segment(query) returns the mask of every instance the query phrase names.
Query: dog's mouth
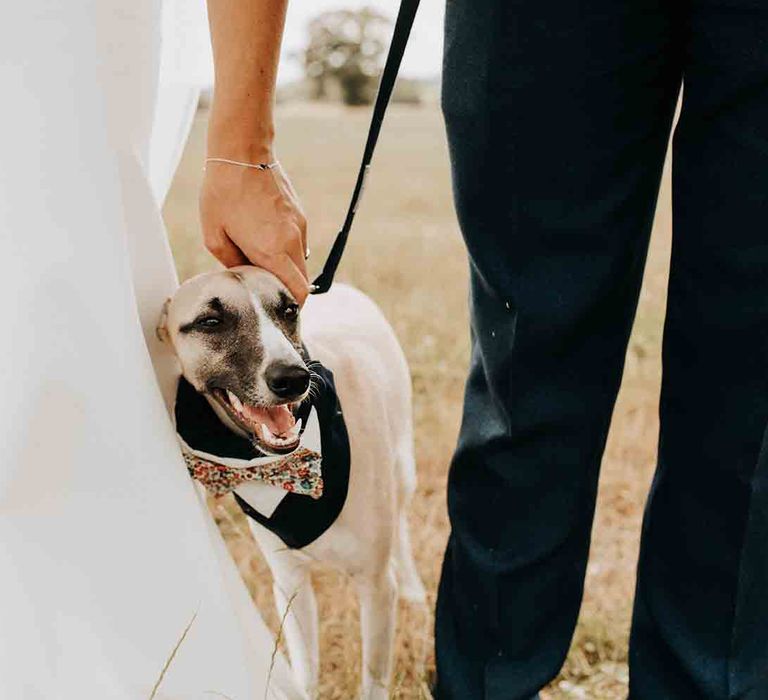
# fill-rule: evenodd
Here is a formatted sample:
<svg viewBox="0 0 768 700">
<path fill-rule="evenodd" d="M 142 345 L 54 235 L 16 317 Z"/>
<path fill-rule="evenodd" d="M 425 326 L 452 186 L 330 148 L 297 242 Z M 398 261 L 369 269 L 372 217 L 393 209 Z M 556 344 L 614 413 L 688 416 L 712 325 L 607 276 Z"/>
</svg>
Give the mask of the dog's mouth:
<svg viewBox="0 0 768 700">
<path fill-rule="evenodd" d="M 231 391 L 215 388 L 212 393 L 217 402 L 224 408 L 235 423 L 249 434 L 255 445 L 264 452 L 276 454 L 286 454 L 297 448 L 300 440 L 302 420 L 296 418 L 295 413 L 301 402 L 288 403 L 269 406 L 255 406 L 244 403 Z"/>
</svg>

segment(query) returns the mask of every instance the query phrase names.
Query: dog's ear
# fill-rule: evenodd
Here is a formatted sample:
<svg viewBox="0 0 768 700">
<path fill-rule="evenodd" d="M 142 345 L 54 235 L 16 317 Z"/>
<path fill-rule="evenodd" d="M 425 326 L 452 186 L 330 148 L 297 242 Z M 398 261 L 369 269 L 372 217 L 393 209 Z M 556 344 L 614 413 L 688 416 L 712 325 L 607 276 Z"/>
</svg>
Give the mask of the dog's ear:
<svg viewBox="0 0 768 700">
<path fill-rule="evenodd" d="M 161 342 L 167 342 L 169 339 L 169 334 L 167 328 L 168 309 L 170 304 L 171 299 L 169 297 L 163 304 L 156 329 L 156 335 Z"/>
</svg>

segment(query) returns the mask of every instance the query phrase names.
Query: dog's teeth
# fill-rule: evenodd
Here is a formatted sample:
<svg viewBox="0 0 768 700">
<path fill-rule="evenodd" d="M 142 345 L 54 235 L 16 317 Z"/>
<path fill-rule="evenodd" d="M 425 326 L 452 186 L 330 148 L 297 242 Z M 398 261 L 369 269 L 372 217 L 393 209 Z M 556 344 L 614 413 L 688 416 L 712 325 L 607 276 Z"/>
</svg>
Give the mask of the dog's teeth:
<svg viewBox="0 0 768 700">
<path fill-rule="evenodd" d="M 237 411 L 242 412 L 243 408 L 242 403 L 237 396 L 228 390 L 227 393 L 229 400 L 231 404 Z"/>
<path fill-rule="evenodd" d="M 296 425 L 284 435 L 274 435 L 266 424 L 260 424 L 263 439 L 267 442 L 270 442 L 277 445 L 285 445 L 291 443 L 298 435 L 301 425 L 301 420 L 299 420 Z"/>
</svg>

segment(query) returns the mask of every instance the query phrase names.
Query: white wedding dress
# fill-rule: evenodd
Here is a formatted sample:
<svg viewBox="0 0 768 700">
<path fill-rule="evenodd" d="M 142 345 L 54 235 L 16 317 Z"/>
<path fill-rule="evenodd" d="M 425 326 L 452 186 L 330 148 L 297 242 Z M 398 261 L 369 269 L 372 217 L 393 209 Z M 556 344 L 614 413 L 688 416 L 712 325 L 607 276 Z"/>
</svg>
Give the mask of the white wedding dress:
<svg viewBox="0 0 768 700">
<path fill-rule="evenodd" d="M 153 335 L 160 305 L 177 284 L 158 208 L 184 141 L 197 94 L 196 78 L 176 72 L 192 46 L 181 37 L 167 34 L 157 110 L 155 104 L 161 59 L 161 25 L 176 31 L 201 0 L 161 8 L 159 0 L 30 0 L 6 5 L 0 31 L 0 289 L 2 295 L 0 393 L 0 700 L 201 700 L 299 697 L 284 657 L 272 654 L 273 639 L 251 602 L 205 506 L 186 473 L 167 408 L 175 383 L 174 363 Z"/>
</svg>

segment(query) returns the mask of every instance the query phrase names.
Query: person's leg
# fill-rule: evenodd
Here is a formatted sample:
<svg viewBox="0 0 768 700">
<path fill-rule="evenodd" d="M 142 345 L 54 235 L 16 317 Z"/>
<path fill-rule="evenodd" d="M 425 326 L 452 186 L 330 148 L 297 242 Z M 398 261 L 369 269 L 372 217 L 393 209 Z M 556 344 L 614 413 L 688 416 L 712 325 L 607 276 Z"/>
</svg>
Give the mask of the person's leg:
<svg viewBox="0 0 768 700">
<path fill-rule="evenodd" d="M 630 659 L 632 700 L 656 700 L 660 698 L 768 698 L 768 458 L 765 431 L 768 420 L 768 40 L 768 7 L 763 0 L 733 0 L 717 3 L 692 0 L 686 24 L 683 109 L 674 140 L 673 169 L 674 236 L 665 336 L 659 464 L 645 518 Z"/>
<path fill-rule="evenodd" d="M 599 464 L 622 370 L 625 348 L 635 309 L 662 165 L 679 84 L 675 21 L 665 0 L 510 2 L 474 3 L 468 0 L 448 1 L 443 103 L 450 146 L 457 208 L 471 263 L 472 358 L 460 438 L 449 479 L 449 507 L 452 529 L 444 564 L 436 616 L 437 698 L 528 698 L 555 676 L 566 654 L 580 604 Z"/>
</svg>

